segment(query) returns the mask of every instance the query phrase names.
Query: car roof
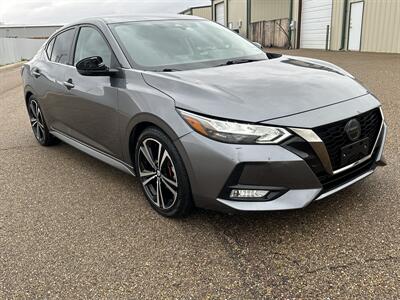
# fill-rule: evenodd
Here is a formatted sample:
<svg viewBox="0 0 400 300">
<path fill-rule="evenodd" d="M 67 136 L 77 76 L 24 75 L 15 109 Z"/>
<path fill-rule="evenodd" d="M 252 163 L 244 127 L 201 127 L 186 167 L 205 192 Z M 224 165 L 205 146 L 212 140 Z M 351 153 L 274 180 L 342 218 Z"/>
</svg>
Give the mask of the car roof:
<svg viewBox="0 0 400 300">
<path fill-rule="evenodd" d="M 82 19 L 66 25 L 65 27 L 76 25 L 84 23 L 94 23 L 92 24 L 101 23 L 111 24 L 114 23 L 132 22 L 145 21 L 151 21 L 174 20 L 204 20 L 203 18 L 195 16 L 188 15 L 174 14 L 135 14 L 133 15 L 114 15 L 108 16 L 94 17 Z"/>
</svg>

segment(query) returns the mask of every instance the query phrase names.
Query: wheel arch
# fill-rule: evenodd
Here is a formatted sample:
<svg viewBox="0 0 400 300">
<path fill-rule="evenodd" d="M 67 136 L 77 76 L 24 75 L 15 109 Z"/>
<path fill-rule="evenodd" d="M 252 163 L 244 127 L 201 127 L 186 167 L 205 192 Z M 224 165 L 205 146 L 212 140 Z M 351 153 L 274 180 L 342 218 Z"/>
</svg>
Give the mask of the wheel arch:
<svg viewBox="0 0 400 300">
<path fill-rule="evenodd" d="M 173 142 L 179 138 L 175 131 L 164 121 L 160 118 L 152 114 L 148 113 L 141 113 L 131 120 L 128 127 L 127 132 L 127 137 L 124 141 L 128 141 L 125 145 L 125 154 L 129 161 L 131 165 L 134 165 L 134 152 L 136 145 L 138 139 L 140 135 L 146 128 L 151 127 L 155 127 L 159 129 L 167 135 Z"/>
<path fill-rule="evenodd" d="M 193 198 L 192 190 L 192 186 L 194 178 L 194 172 L 187 154 L 180 140 L 181 137 L 191 132 L 193 130 L 188 130 L 188 132 L 184 134 L 179 134 L 174 130 L 163 120 L 157 116 L 147 113 L 142 113 L 133 120 L 130 124 L 129 137 L 128 141 L 129 141 L 127 148 L 129 160 L 130 165 L 134 167 L 136 175 L 137 177 L 137 169 L 135 165 L 135 149 L 139 138 L 142 132 L 146 129 L 150 127 L 156 128 L 166 135 L 170 139 L 176 150 L 181 159 L 182 164 L 187 177 L 188 187 L 190 195 L 191 206 L 195 205 Z"/>
<path fill-rule="evenodd" d="M 33 90 L 30 86 L 26 86 L 24 90 L 25 103 L 27 107 L 28 106 L 28 102 L 30 97 L 33 95 L 34 95 L 34 91 Z"/>
</svg>

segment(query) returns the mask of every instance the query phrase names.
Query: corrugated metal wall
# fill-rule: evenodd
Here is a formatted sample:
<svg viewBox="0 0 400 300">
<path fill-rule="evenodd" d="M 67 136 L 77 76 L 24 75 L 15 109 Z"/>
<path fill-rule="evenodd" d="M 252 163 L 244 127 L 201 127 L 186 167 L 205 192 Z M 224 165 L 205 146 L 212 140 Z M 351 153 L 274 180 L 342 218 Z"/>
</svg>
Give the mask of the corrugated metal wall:
<svg viewBox="0 0 400 300">
<path fill-rule="evenodd" d="M 364 8 L 362 28 L 361 47 L 361 51 L 370 52 L 379 52 L 400 53 L 400 0 L 364 0 Z M 331 38 L 331 50 L 339 50 L 341 45 L 343 17 L 345 0 L 333 0 L 333 6 Z M 345 49 L 347 49 L 347 38 L 350 2 L 356 2 L 359 0 L 350 0 L 348 3 L 346 19 L 345 36 Z"/>
<path fill-rule="evenodd" d="M 400 0 L 370 0 L 365 1 L 364 12 L 363 32 L 361 44 L 361 51 L 390 52 L 400 53 Z"/>
<path fill-rule="evenodd" d="M 251 0 L 251 22 L 256 22 L 266 20 L 271 20 L 289 18 L 290 4 L 290 0 Z"/>
<path fill-rule="evenodd" d="M 16 62 L 22 59 L 31 59 L 49 36 L 62 26 L 30 26 L 0 26 L 0 64 L 7 64 Z"/>
<path fill-rule="evenodd" d="M 37 39 L 15 38 L 6 38 L 0 37 L 0 65 L 14 63 L 22 60 L 23 59 L 30 59 L 36 54 L 40 47 L 44 44 L 46 40 L 42 39 Z"/>
<path fill-rule="evenodd" d="M 372 52 L 379 52 L 400 53 L 400 0 L 364 0 L 364 7 L 361 44 L 361 51 Z M 344 50 L 347 50 L 347 38 L 350 4 L 361 0 L 347 0 L 346 17 L 344 21 L 343 16 L 345 9 L 345 0 L 332 0 L 333 5 L 332 12 L 330 40 L 330 50 L 340 50 L 342 45 L 343 19 L 345 24 L 344 35 Z M 290 0 L 251 0 L 251 22 L 289 18 L 290 8 Z M 247 17 L 247 0 L 227 0 L 225 3 L 225 18 L 226 24 L 232 23 L 232 28 L 237 29 L 241 20 L 242 25 L 239 29 L 241 35 L 246 37 Z M 299 5 L 299 0 L 293 0 L 293 20 L 298 21 Z M 300 23 L 296 22 L 295 30 L 292 33 L 292 44 L 295 45 Z M 215 4 L 223 2 L 225 0 L 212 0 L 212 4 L 215 12 Z"/>
<path fill-rule="evenodd" d="M 232 23 L 232 29 L 239 29 L 239 34 L 242 36 L 246 36 L 247 30 L 247 1 L 245 0 L 228 0 L 228 18 L 227 22 L 229 27 L 229 23 Z"/>
<path fill-rule="evenodd" d="M 333 0 L 332 11 L 330 39 L 330 49 L 333 50 L 340 50 L 341 40 L 342 24 L 343 20 L 344 6 L 345 1 L 343 0 Z"/>
<path fill-rule="evenodd" d="M 211 6 L 207 6 L 209 7 L 202 7 L 192 8 L 192 15 L 208 19 L 208 20 L 212 20 Z"/>
<path fill-rule="evenodd" d="M 47 38 L 53 33 L 61 27 L 62 26 L 0 26 L 0 37 L 13 38 Z"/>
<path fill-rule="evenodd" d="M 296 48 L 297 42 L 297 36 L 299 25 L 299 17 L 298 19 L 300 6 L 299 0 L 293 0 L 292 16 L 292 20 L 295 22 L 295 26 L 292 32 L 291 36 L 292 40 L 291 39 L 291 44 L 293 48 Z"/>
</svg>

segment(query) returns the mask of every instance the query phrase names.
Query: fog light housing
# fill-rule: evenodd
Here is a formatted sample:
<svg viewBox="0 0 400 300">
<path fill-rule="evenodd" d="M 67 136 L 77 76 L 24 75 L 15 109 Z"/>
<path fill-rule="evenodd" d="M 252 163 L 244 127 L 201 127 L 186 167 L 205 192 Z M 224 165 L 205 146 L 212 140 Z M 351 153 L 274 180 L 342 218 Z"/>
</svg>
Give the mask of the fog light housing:
<svg viewBox="0 0 400 300">
<path fill-rule="evenodd" d="M 230 194 L 230 198 L 262 198 L 266 196 L 269 192 L 268 190 L 257 190 L 239 189 L 233 189 Z"/>
</svg>

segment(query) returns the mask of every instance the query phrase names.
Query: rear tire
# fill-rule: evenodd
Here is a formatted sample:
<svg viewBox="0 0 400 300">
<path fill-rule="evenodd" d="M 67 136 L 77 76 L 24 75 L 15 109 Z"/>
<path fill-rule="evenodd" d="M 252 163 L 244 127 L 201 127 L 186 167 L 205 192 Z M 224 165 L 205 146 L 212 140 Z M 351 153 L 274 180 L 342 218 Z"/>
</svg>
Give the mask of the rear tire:
<svg viewBox="0 0 400 300">
<path fill-rule="evenodd" d="M 38 142 L 43 146 L 49 146 L 57 144 L 60 142 L 57 138 L 50 134 L 44 118 L 44 116 L 38 101 L 32 94 L 29 98 L 27 108 L 31 126 L 35 137 Z"/>
<path fill-rule="evenodd" d="M 140 135 L 137 142 L 135 152 L 135 169 L 145 195 L 150 204 L 161 216 L 178 218 L 189 214 L 193 207 L 190 185 L 185 167 L 181 158 L 176 148 L 173 143 L 167 135 L 157 128 L 153 127 L 148 127 Z"/>
</svg>

